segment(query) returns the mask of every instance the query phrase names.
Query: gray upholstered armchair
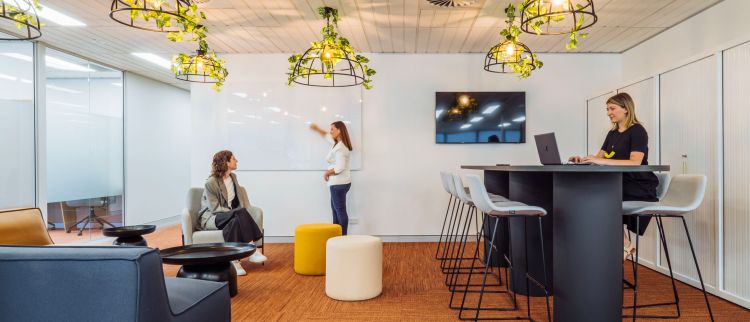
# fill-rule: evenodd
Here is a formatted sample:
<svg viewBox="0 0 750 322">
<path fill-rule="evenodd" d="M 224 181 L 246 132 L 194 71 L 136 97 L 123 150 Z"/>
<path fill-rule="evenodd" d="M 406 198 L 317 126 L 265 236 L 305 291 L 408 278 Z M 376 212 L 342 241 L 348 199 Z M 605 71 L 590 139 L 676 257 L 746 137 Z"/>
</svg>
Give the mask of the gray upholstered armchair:
<svg viewBox="0 0 750 322">
<path fill-rule="evenodd" d="M 227 284 L 186 278 L 164 278 L 159 250 L 143 247 L 96 247 L 0 246 L 0 310 L 3 321 L 208 321 L 231 321 L 231 302 Z"/>
<path fill-rule="evenodd" d="M 204 188 L 194 187 L 189 189 L 186 199 L 186 207 L 183 211 L 181 220 L 182 224 L 183 244 L 186 245 L 204 243 L 223 243 L 224 239 L 221 230 L 198 230 L 199 212 L 201 208 L 201 199 L 203 194 Z M 263 213 L 262 208 L 251 206 L 248 211 L 265 236 L 263 225 Z M 256 243 L 256 247 L 264 248 L 264 238 Z M 244 187 L 240 186 L 239 187 L 243 194 L 246 194 Z"/>
</svg>

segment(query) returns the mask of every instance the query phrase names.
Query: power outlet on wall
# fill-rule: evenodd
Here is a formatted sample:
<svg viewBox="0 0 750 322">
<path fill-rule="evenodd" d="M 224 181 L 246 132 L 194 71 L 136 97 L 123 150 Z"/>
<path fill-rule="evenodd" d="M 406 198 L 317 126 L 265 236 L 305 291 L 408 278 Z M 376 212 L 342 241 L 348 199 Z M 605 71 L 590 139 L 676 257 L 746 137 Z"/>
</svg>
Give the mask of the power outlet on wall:
<svg viewBox="0 0 750 322">
<path fill-rule="evenodd" d="M 349 224 L 357 224 L 358 222 L 358 217 L 353 217 L 349 218 Z"/>
</svg>

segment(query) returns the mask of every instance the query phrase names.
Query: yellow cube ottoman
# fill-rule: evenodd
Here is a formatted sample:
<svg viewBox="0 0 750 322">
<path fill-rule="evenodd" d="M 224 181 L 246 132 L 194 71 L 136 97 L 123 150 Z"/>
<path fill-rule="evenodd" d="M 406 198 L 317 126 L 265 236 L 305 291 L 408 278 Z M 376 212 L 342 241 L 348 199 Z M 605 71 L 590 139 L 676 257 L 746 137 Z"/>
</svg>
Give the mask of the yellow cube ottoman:
<svg viewBox="0 0 750 322">
<path fill-rule="evenodd" d="M 330 238 L 342 235 L 342 229 L 340 225 L 336 224 L 304 224 L 296 227 L 295 231 L 294 248 L 294 269 L 296 273 L 303 275 L 325 275 L 326 269 L 326 241 Z"/>
</svg>

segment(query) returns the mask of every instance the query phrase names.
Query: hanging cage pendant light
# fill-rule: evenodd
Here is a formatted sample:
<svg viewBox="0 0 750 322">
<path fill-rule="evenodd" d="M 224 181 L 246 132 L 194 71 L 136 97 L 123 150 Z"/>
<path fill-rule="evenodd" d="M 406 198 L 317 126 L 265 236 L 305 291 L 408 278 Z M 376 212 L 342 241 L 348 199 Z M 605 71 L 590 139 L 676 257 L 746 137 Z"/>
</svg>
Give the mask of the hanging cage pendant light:
<svg viewBox="0 0 750 322">
<path fill-rule="evenodd" d="M 188 19 L 187 14 L 191 8 L 191 0 L 113 0 L 111 6 L 110 17 L 117 22 L 127 26 L 139 29 L 160 32 L 177 32 L 181 30 L 180 24 L 172 24 L 171 19 L 183 20 Z M 145 16 L 149 19 L 140 18 Z"/>
<path fill-rule="evenodd" d="M 536 69 L 535 58 L 528 46 L 510 37 L 508 37 L 505 41 L 501 42 L 491 48 L 485 57 L 484 70 L 489 72 L 498 73 L 513 73 L 517 72 L 513 68 L 514 65 L 521 64 L 524 60 L 528 60 L 532 70 Z"/>
<path fill-rule="evenodd" d="M 41 24 L 37 16 L 35 0 L 0 0 L 0 27 L 9 26 L 3 29 L 11 31 L 11 35 L 6 36 L 0 32 L 0 40 L 32 40 L 41 37 Z M 17 33 L 13 32 L 13 28 L 17 28 L 21 32 Z"/>
<path fill-rule="evenodd" d="M 492 47 L 485 57 L 484 70 L 490 72 L 497 73 L 518 74 L 518 78 L 526 78 L 531 76 L 532 71 L 542 67 L 543 64 L 530 49 L 530 48 L 518 40 L 521 33 L 520 27 L 515 25 L 516 13 L 516 5 L 510 4 L 505 8 L 507 26 L 499 32 L 506 39 Z"/>
<path fill-rule="evenodd" d="M 595 12 L 593 0 L 527 0 L 521 10 L 521 21 L 520 28 L 525 32 L 540 35 L 556 35 L 567 34 L 585 29 L 593 25 L 597 22 L 598 18 Z"/>
<path fill-rule="evenodd" d="M 354 53 L 348 41 L 336 33 L 336 25 L 338 18 L 336 10 L 329 7 L 321 8 L 321 15 L 326 18 L 326 26 L 323 30 L 324 39 L 320 42 L 313 42 L 312 46 L 301 55 L 293 55 L 289 60 L 292 65 L 288 81 L 303 85 L 319 87 L 345 87 L 363 85 L 369 89 L 369 78 L 376 72 L 365 65 L 369 60 L 363 56 Z"/>
<path fill-rule="evenodd" d="M 214 84 L 223 82 L 227 75 L 226 69 L 222 66 L 221 62 L 216 59 L 212 51 L 205 46 L 201 45 L 195 55 L 191 55 L 183 58 L 179 57 L 175 60 L 174 67 L 175 75 L 177 79 L 190 82 L 203 83 L 209 83 Z"/>
</svg>

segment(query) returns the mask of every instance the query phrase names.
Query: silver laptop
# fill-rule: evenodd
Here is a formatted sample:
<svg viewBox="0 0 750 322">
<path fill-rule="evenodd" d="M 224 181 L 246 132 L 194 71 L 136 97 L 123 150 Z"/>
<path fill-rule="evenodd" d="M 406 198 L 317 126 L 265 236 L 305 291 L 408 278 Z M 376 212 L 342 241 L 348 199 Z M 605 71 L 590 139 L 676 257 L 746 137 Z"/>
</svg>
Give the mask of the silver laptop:
<svg viewBox="0 0 750 322">
<path fill-rule="evenodd" d="M 536 135 L 534 136 L 541 164 L 546 165 L 560 165 L 564 164 L 581 165 L 589 165 L 592 163 L 562 163 L 559 152 L 555 137 L 554 132 L 550 133 Z"/>
</svg>

